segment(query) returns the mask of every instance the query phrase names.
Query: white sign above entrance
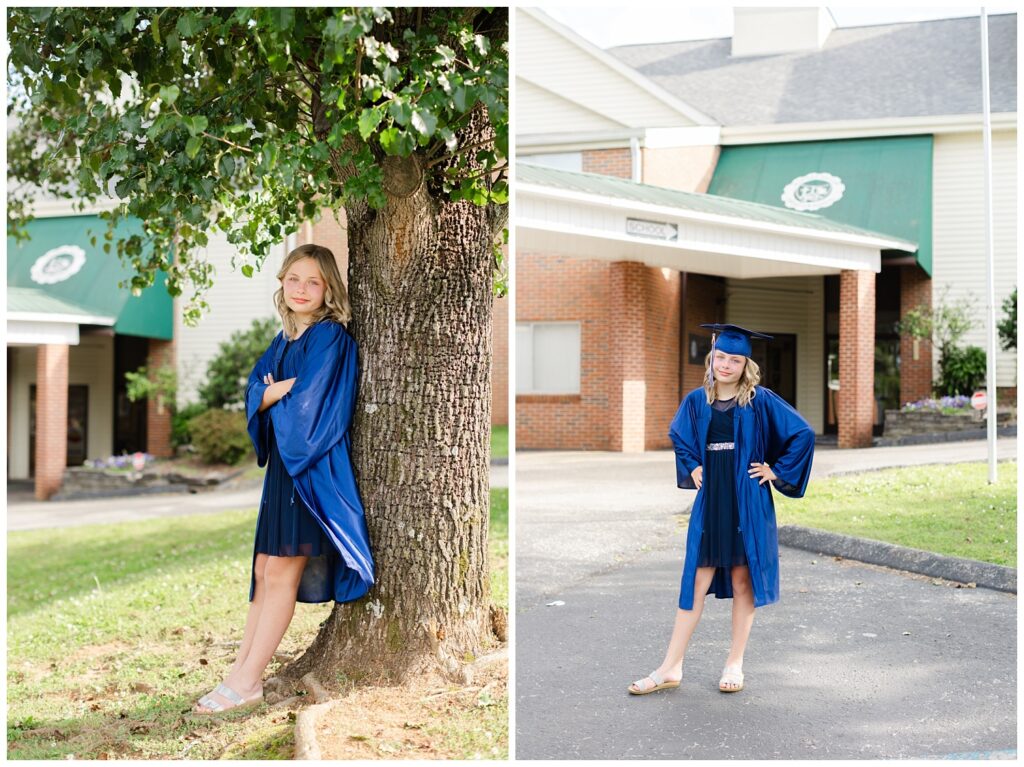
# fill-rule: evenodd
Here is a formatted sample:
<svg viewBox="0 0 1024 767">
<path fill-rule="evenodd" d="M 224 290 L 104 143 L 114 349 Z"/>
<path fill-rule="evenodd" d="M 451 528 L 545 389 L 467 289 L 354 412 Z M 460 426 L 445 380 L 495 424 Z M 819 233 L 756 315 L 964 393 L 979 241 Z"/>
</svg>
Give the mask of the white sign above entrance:
<svg viewBox="0 0 1024 767">
<path fill-rule="evenodd" d="M 35 261 L 30 271 L 31 280 L 39 284 L 52 284 L 64 281 L 79 272 L 87 259 L 83 249 L 74 245 L 63 245 L 46 252 Z"/>
<path fill-rule="evenodd" d="M 678 240 L 678 225 L 665 222 L 659 222 L 647 220 L 631 218 L 626 218 L 626 233 L 630 235 L 668 241 L 674 241 Z"/>
<path fill-rule="evenodd" d="M 839 177 L 826 172 L 815 172 L 800 176 L 792 180 L 784 189 L 781 199 L 788 208 L 800 211 L 811 211 L 829 207 L 841 199 L 845 191 L 845 185 Z"/>
</svg>

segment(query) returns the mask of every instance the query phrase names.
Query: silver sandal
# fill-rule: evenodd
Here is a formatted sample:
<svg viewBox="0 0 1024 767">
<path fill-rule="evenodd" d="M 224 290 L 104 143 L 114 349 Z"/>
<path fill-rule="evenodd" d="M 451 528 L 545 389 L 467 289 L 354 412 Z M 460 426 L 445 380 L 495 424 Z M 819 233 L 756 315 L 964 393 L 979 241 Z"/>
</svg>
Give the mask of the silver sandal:
<svg viewBox="0 0 1024 767">
<path fill-rule="evenodd" d="M 664 689 L 678 688 L 681 682 L 677 680 L 667 680 L 655 670 L 646 677 L 632 683 L 628 689 L 629 693 L 636 695 L 643 695 Z M 649 678 L 655 684 L 651 687 L 645 688 L 641 688 L 640 683 Z"/>
</svg>

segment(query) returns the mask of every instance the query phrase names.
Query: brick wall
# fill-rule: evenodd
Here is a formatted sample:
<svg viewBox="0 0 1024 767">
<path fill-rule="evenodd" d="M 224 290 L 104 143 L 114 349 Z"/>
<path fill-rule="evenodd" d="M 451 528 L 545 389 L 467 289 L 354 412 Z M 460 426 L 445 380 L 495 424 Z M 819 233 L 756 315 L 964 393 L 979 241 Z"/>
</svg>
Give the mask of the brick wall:
<svg viewBox="0 0 1024 767">
<path fill-rule="evenodd" d="M 516 395 L 516 448 L 592 450 L 610 450 L 609 417 L 609 376 L 610 334 L 616 325 L 609 312 L 609 262 L 518 252 L 516 256 L 516 283 L 519 287 L 515 312 L 516 322 L 545 321 L 578 321 L 581 326 L 581 349 L 580 394 L 566 396 Z"/>
<path fill-rule="evenodd" d="M 838 448 L 870 447 L 875 413 L 874 379 L 875 273 L 867 271 L 844 270 L 840 277 L 840 325 L 839 354 L 840 390 L 837 394 L 838 426 Z"/>
<path fill-rule="evenodd" d="M 932 392 L 932 344 L 927 340 L 922 340 L 918 343 L 917 358 L 915 359 L 913 339 L 904 334 L 900 340 L 900 405 L 930 397 Z M 901 318 L 910 310 L 919 306 L 932 307 L 932 279 L 917 265 L 902 266 L 900 274 L 901 304 L 900 308 Z"/>
<path fill-rule="evenodd" d="M 36 350 L 36 358 L 35 485 L 35 497 L 39 500 L 46 500 L 60 489 L 63 473 L 66 466 L 68 422 L 68 394 L 70 350 L 68 345 L 39 345 Z"/>
<path fill-rule="evenodd" d="M 582 172 L 632 179 L 632 151 L 628 148 L 622 148 L 595 150 L 587 150 L 582 152 Z"/>
<path fill-rule="evenodd" d="M 346 220 L 344 210 L 340 210 L 337 214 L 340 222 L 335 220 L 334 213 L 325 209 L 322 213 L 320 221 L 313 223 L 308 223 L 300 229 L 297 234 L 296 245 L 314 243 L 330 249 L 335 256 L 343 281 L 347 288 L 348 278 L 348 261 L 347 232 L 343 227 Z"/>
<path fill-rule="evenodd" d="M 645 333 L 646 425 L 645 446 L 648 450 L 672 447 L 667 431 L 679 404 L 679 380 L 680 370 L 679 349 L 681 276 L 679 272 L 644 266 L 645 288 Z"/>
<path fill-rule="evenodd" d="M 171 443 L 172 419 L 170 407 L 161 400 L 148 399 L 146 403 L 147 419 L 147 441 L 146 452 L 157 457 L 169 457 L 173 455 Z M 146 365 L 149 370 L 153 371 L 166 366 L 175 367 L 175 344 L 173 340 L 167 341 L 149 338 L 149 348 Z"/>
</svg>

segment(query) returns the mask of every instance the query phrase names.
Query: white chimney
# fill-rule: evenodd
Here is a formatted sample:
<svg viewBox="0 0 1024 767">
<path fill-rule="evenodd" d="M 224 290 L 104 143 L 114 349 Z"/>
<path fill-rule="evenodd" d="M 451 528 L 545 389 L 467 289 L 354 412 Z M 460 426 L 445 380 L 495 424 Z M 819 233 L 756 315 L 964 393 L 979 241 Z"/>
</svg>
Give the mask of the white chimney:
<svg viewBox="0 0 1024 767">
<path fill-rule="evenodd" d="M 829 34 L 837 26 L 827 7 L 799 7 L 779 8 L 757 7 L 735 7 L 734 12 L 734 29 L 731 52 L 733 57 L 743 57 L 814 51 L 821 50 Z"/>
</svg>

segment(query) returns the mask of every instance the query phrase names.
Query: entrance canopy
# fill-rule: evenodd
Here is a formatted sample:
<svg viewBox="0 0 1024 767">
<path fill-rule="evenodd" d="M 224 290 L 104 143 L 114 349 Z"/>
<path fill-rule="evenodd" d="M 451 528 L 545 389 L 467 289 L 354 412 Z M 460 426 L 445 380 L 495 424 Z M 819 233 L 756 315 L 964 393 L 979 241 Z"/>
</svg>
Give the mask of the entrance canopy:
<svg viewBox="0 0 1024 767">
<path fill-rule="evenodd" d="M 933 141 L 930 135 L 754 145 L 724 146 L 709 189 L 710 194 L 760 203 L 788 210 L 811 212 L 831 221 L 862 227 L 895 238 L 917 243 L 916 261 L 930 276 L 932 268 L 932 166 Z"/>
<path fill-rule="evenodd" d="M 65 343 L 77 343 L 77 325 L 111 325 L 116 333 L 167 340 L 173 337 L 173 302 L 165 288 L 166 274 L 160 271 L 153 285 L 134 298 L 129 288 L 119 288 L 117 284 L 131 275 L 114 253 L 106 254 L 102 247 L 108 223 L 93 215 L 35 219 L 28 224 L 29 241 L 19 243 L 9 237 L 7 245 L 8 315 L 8 343 L 41 343 L 40 339 L 62 337 Z M 138 221 L 120 223 L 114 233 L 116 240 L 142 231 Z M 95 236 L 97 245 L 90 243 Z"/>
<path fill-rule="evenodd" d="M 805 213 L 713 195 L 684 192 L 606 176 L 572 172 L 518 163 L 516 179 L 516 251 L 620 261 L 638 261 L 651 266 L 743 279 L 837 273 L 846 269 L 880 271 L 882 249 L 915 253 L 916 243 Z"/>
</svg>

